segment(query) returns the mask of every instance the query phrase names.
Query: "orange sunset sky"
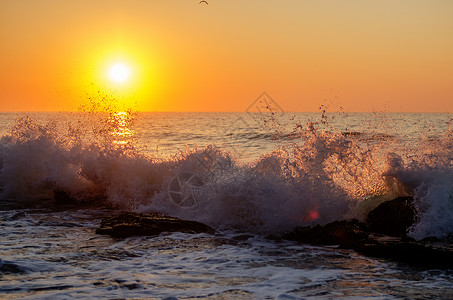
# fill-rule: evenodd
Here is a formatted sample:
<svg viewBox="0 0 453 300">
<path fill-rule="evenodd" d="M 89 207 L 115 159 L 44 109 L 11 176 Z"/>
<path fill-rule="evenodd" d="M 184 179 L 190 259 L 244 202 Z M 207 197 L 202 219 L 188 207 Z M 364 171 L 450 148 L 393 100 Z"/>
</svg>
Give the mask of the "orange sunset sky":
<svg viewBox="0 0 453 300">
<path fill-rule="evenodd" d="M 88 98 L 98 100 L 104 97 L 116 105 L 140 111 L 244 111 L 264 90 L 287 111 L 317 111 L 321 104 L 331 105 L 333 110 L 341 106 L 347 111 L 453 112 L 453 0 L 381 0 L 377 1 L 355 0 L 274 0 L 209 0 L 209 5 L 190 0 L 0 0 L 0 111 L 46 111 L 77 110 Z M 128 76 L 123 82 L 114 81 L 109 74 L 111 67 L 119 62 L 127 68 Z"/>
</svg>

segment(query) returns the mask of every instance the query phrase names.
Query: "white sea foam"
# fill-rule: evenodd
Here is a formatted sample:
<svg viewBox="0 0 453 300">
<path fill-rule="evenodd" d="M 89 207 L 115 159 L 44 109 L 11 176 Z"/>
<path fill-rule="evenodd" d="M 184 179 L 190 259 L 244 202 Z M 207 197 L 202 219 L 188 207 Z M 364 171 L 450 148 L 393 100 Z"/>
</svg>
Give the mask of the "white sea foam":
<svg viewBox="0 0 453 300">
<path fill-rule="evenodd" d="M 355 121 L 344 135 L 331 124 L 308 122 L 280 129 L 277 138 L 257 125 L 240 125 L 240 134 L 222 132 L 236 115 L 220 116 L 224 123 L 207 128 L 213 117 L 168 115 L 164 119 L 145 114 L 146 127 L 137 122 L 136 137 L 118 134 L 131 131 L 117 129 L 125 123 L 114 116 L 93 114 L 89 116 L 49 117 L 49 121 L 41 121 L 37 118 L 21 119 L 0 139 L 0 297 L 32 299 L 103 298 L 134 298 L 167 299 L 190 298 L 235 299 L 294 299 L 345 298 L 349 299 L 452 298 L 453 275 L 450 270 L 425 270 L 367 258 L 352 251 L 326 247 L 312 247 L 291 242 L 262 238 L 261 233 L 279 233 L 298 225 L 313 225 L 351 217 L 362 218 L 381 202 L 402 195 L 413 195 L 419 218 L 409 234 L 418 239 L 431 236 L 444 237 L 452 233 L 452 134 L 446 127 L 443 135 L 419 136 L 414 128 L 409 138 L 394 132 L 372 132 Z M 94 234 L 101 217 L 115 213 L 119 209 L 149 211 L 154 210 L 207 223 L 217 228 L 217 235 L 176 233 L 150 237 L 133 237 L 122 240 Z M 206 147 L 195 148 L 195 144 L 206 145 L 199 140 L 187 140 L 188 148 L 176 144 L 191 134 L 184 124 L 191 120 L 204 140 L 215 139 Z M 159 135 L 161 146 L 181 148 L 170 156 L 147 150 L 145 146 L 155 149 L 153 133 Z M 224 142 L 225 135 L 233 141 Z"/>
<path fill-rule="evenodd" d="M 418 142 L 413 136 L 409 144 L 402 139 L 383 137 L 382 133 L 369 132 L 346 134 L 310 121 L 305 127 L 298 123 L 291 132 L 291 138 L 274 144 L 275 149 L 245 163 L 235 158 L 235 152 L 228 148 L 210 145 L 204 148 L 189 147 L 163 159 L 136 149 L 143 148 L 133 137 L 134 128 L 125 128 L 131 119 L 121 119 L 123 115 L 101 115 L 83 116 L 83 122 L 74 117 L 61 124 L 54 121 L 41 123 L 31 118 L 20 118 L 8 133 L 0 139 L 0 186 L 2 199 L 21 201 L 53 198 L 55 190 L 79 201 L 105 201 L 117 207 L 145 212 L 155 210 L 176 216 L 201 221 L 220 229 L 232 229 L 269 233 L 278 233 L 299 225 L 323 224 L 339 219 L 355 217 L 363 220 L 367 213 L 381 202 L 401 195 L 414 195 L 419 218 L 409 234 L 418 239 L 428 236 L 444 237 L 453 233 L 452 134 L 448 128 L 441 136 L 424 138 Z M 197 183 L 192 186 L 181 181 L 189 173 Z M 209 133 L 219 139 L 226 134 L 217 130 Z M 188 205 L 181 205 L 182 199 L 189 199 Z M 234 147 L 241 149 L 241 142 Z"/>
</svg>

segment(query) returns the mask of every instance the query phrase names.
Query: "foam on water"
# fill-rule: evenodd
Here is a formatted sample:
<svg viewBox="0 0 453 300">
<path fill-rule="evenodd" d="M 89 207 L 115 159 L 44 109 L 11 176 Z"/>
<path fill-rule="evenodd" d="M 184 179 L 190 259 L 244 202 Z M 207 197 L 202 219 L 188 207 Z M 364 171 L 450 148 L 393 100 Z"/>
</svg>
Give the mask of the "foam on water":
<svg viewBox="0 0 453 300">
<path fill-rule="evenodd" d="M 236 299 L 265 298 L 284 299 L 350 297 L 387 299 L 405 296 L 414 299 L 428 297 L 451 297 L 451 285 L 453 278 L 451 271 L 410 271 L 396 268 L 392 264 L 360 256 L 352 251 L 337 249 L 333 247 L 316 247 L 266 239 L 258 235 L 246 235 L 235 232 L 224 232 L 219 236 L 203 234 L 189 235 L 181 233 L 166 234 L 156 237 L 136 237 L 120 240 L 95 234 L 93 228 L 99 224 L 96 215 L 108 214 L 113 211 L 74 210 L 66 211 L 28 210 L 0 212 L 2 227 L 14 229 L 3 232 L 0 250 L 4 265 L 0 274 L 0 295 L 5 292 L 10 298 L 36 299 L 99 298 L 103 299 L 122 298 L 145 298 L 154 299 L 196 297 L 219 299 Z"/>
<path fill-rule="evenodd" d="M 450 127 L 439 136 L 428 136 L 408 141 L 366 131 L 340 131 L 328 125 L 323 114 L 322 122 L 300 123 L 276 130 L 277 143 L 273 150 L 245 162 L 237 160 L 232 149 L 210 145 L 204 148 L 190 147 L 163 158 L 138 150 L 144 147 L 136 141 L 133 127 L 136 116 L 129 113 L 115 114 L 84 114 L 66 118 L 64 122 L 49 121 L 39 122 L 32 118 L 19 118 L 9 132 L 0 139 L 0 179 L 1 199 L 19 202 L 26 207 L 26 201 L 43 201 L 62 193 L 77 201 L 105 201 L 116 207 L 146 212 L 154 210 L 180 217 L 201 221 L 220 229 L 230 229 L 266 233 L 279 233 L 298 225 L 324 224 L 336 220 L 353 217 L 363 219 L 369 211 L 382 202 L 398 196 L 414 195 L 419 220 L 410 231 L 412 237 L 419 239 L 429 236 L 444 237 L 453 233 L 453 137 Z M 263 134 L 264 139 L 269 140 L 269 134 Z"/>
<path fill-rule="evenodd" d="M 380 202 L 402 195 L 414 195 L 419 220 L 411 229 L 411 235 L 418 239 L 428 236 L 444 237 L 452 233 L 452 133 L 448 128 L 440 135 L 431 131 L 407 137 L 386 128 L 377 132 L 348 117 L 349 124 L 339 130 L 323 117 L 321 122 L 308 121 L 279 127 L 273 123 L 273 132 L 267 132 L 259 126 L 247 125 L 235 126 L 235 115 L 220 115 L 216 120 L 234 128 L 227 134 L 217 122 L 209 130 L 191 133 L 199 141 L 187 139 L 188 146 L 170 155 L 149 151 L 156 148 L 152 134 L 172 136 L 159 144 L 172 149 L 190 134 L 184 122 L 203 123 L 203 115 L 177 115 L 90 114 L 21 116 L 0 139 L 0 297 L 28 299 L 111 298 L 181 299 L 188 298 L 231 299 L 318 299 L 345 298 L 349 299 L 452 298 L 453 275 L 451 270 L 427 270 L 364 257 L 352 251 L 330 247 L 316 247 L 262 237 L 261 233 L 277 234 L 297 225 L 314 225 L 351 217 L 362 218 Z M 217 229 L 218 235 L 173 233 L 150 237 L 133 237 L 121 240 L 95 234 L 101 218 L 120 210 L 157 211 L 210 224 Z M 213 114 L 203 124 L 211 124 Z M 166 117 L 176 124 L 164 123 Z"/>
</svg>

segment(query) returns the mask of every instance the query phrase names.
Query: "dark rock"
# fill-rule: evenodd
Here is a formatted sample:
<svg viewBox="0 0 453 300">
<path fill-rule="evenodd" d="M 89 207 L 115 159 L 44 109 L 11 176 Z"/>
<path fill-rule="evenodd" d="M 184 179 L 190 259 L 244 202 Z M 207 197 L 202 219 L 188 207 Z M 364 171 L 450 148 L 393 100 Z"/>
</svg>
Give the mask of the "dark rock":
<svg viewBox="0 0 453 300">
<path fill-rule="evenodd" d="M 439 243 L 433 244 L 425 242 L 412 242 L 397 238 L 398 239 L 383 241 L 378 239 L 366 244 L 358 245 L 353 249 L 358 252 L 369 256 L 389 259 L 394 261 L 408 263 L 414 265 L 442 268 L 453 268 L 453 248 L 451 244 L 447 244 Z"/>
<path fill-rule="evenodd" d="M 408 228 L 410 228 L 416 220 L 416 211 L 413 205 L 413 197 L 400 197 L 393 200 L 382 203 L 368 214 L 366 221 L 369 231 L 396 237 L 401 237 L 406 235 Z"/>
<path fill-rule="evenodd" d="M 428 243 L 437 243 L 442 241 L 439 238 L 432 236 L 428 237 L 427 237 L 421 240 L 421 242 Z"/>
<path fill-rule="evenodd" d="M 444 241 L 444 242 L 453 244 L 453 234 L 449 234 L 445 237 L 441 239 Z"/>
<path fill-rule="evenodd" d="M 415 242 L 417 241 L 413 238 L 408 236 L 404 236 L 399 239 L 403 242 Z"/>
<path fill-rule="evenodd" d="M 68 194 L 66 191 L 60 190 L 55 190 L 53 191 L 54 195 L 54 198 L 56 202 L 56 203 L 61 204 L 74 203 L 78 202 Z"/>
<path fill-rule="evenodd" d="M 101 225 L 96 231 L 97 234 L 106 234 L 114 237 L 123 238 L 133 236 L 157 235 L 163 232 L 203 233 L 208 233 L 213 234 L 214 230 L 210 227 L 204 224 L 194 221 L 182 220 L 178 218 L 168 216 L 157 213 L 149 214 L 143 214 L 131 212 L 126 212 L 119 215 L 102 218 Z"/>
<path fill-rule="evenodd" d="M 26 272 L 19 266 L 15 264 L 3 262 L 1 262 L 0 265 L 0 275 L 3 274 L 21 274 Z"/>
<path fill-rule="evenodd" d="M 297 227 L 283 236 L 286 239 L 308 244 L 317 245 L 338 245 L 342 248 L 351 249 L 368 256 L 389 259 L 398 262 L 402 262 L 422 266 L 441 268 L 453 268 L 453 245 L 445 241 L 441 241 L 435 238 L 428 238 L 418 242 L 411 238 L 406 236 L 401 237 L 381 236 L 375 235 L 367 231 L 367 225 L 356 220 L 351 221 L 336 221 L 323 226 L 318 225 L 314 227 Z"/>
<path fill-rule="evenodd" d="M 365 224 L 355 220 L 348 221 L 342 220 L 344 221 L 336 221 L 323 226 L 318 225 L 314 227 L 297 227 L 284 235 L 283 238 L 285 239 L 316 245 L 339 245 L 344 248 L 352 248 L 355 244 L 364 242 L 368 240 L 368 234 L 364 231 L 366 228 Z"/>
</svg>

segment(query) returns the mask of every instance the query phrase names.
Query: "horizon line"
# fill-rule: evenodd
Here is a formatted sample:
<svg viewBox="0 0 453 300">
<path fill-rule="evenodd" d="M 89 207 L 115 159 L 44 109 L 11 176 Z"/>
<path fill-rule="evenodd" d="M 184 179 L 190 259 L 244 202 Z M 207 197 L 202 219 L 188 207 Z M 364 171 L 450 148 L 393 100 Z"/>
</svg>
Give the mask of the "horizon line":
<svg viewBox="0 0 453 300">
<path fill-rule="evenodd" d="M 274 111 L 276 112 L 270 111 L 261 112 L 259 111 L 212 111 L 165 111 L 146 111 L 126 109 L 123 110 L 120 109 L 116 110 L 97 110 L 93 111 L 73 110 L 10 110 L 0 111 L 0 113 L 98 113 L 119 112 L 123 112 L 130 111 L 136 113 L 248 113 L 260 113 L 267 114 L 278 113 L 276 114 L 285 113 L 283 114 L 292 113 L 323 113 L 323 111 Z M 428 113 L 449 114 L 453 113 L 448 111 L 376 111 L 345 111 L 334 110 L 330 111 L 325 111 L 325 113 L 404 113 Z"/>
</svg>

